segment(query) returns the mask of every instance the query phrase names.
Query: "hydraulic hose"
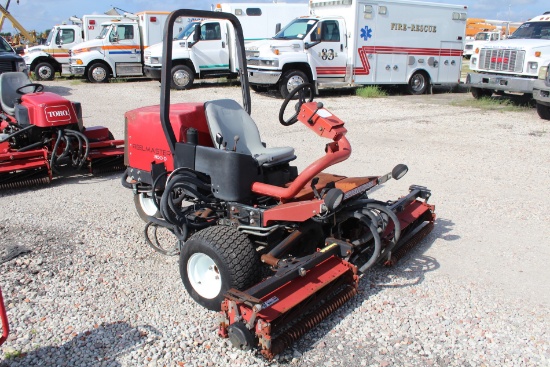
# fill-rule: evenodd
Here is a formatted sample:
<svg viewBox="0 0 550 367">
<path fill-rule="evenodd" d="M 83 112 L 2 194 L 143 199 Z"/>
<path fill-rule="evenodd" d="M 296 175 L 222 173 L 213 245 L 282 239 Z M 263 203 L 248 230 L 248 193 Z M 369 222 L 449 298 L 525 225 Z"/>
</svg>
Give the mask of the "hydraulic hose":
<svg viewBox="0 0 550 367">
<path fill-rule="evenodd" d="M 54 146 L 50 160 L 50 166 L 53 171 L 57 173 L 59 173 L 59 170 L 58 172 L 55 165 L 56 157 L 56 153 L 59 146 L 60 141 L 61 142 L 63 134 L 62 129 L 58 130 L 58 135 L 55 143 Z"/>
<path fill-rule="evenodd" d="M 370 221 L 362 214 L 355 212 L 354 217 L 358 219 L 369 228 L 373 237 L 374 241 L 374 251 L 370 258 L 364 265 L 359 268 L 359 271 L 364 272 L 374 265 L 378 258 L 380 254 L 382 246 L 381 241 L 380 235 L 378 234 L 377 227 L 374 226 L 371 221 Z"/>
</svg>

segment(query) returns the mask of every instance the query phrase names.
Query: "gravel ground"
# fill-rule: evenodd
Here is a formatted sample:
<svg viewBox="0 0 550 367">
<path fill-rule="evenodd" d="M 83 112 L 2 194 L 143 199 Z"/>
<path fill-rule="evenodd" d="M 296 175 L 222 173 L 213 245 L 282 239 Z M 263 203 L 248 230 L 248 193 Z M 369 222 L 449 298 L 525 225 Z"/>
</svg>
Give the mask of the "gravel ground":
<svg viewBox="0 0 550 367">
<path fill-rule="evenodd" d="M 379 199 L 393 199 L 408 192 L 410 183 L 430 187 L 438 218 L 434 231 L 393 269 L 375 268 L 360 281 L 360 294 L 270 363 L 255 352 L 234 351 L 225 340 L 216 337 L 217 314 L 200 308 L 186 293 L 179 277 L 177 258 L 158 255 L 146 245 L 142 236 L 143 224 L 135 212 L 131 192 L 121 187 L 118 173 L 99 176 L 78 175 L 56 178 L 50 186 L 0 192 L 0 247 L 23 246 L 31 251 L 0 265 L 0 280 L 12 330 L 9 340 L 1 347 L 4 365 L 13 366 L 365 366 L 550 366 L 550 271 L 548 266 L 550 229 L 550 126 L 538 117 L 533 108 L 520 112 L 487 111 L 450 105 L 451 100 L 472 98 L 467 94 L 443 93 L 418 97 L 396 96 L 380 99 L 362 99 L 345 93 L 341 95 L 323 93 L 317 100 L 347 123 L 348 135 L 354 149 L 351 159 L 329 170 L 338 174 L 363 175 L 388 173 L 395 164 L 405 162 L 411 170 L 400 182 L 390 182 L 373 194 Z M 159 83 L 148 81 L 95 85 L 67 80 L 46 82 L 46 89 L 82 103 L 86 126 L 101 125 L 109 127 L 116 137 L 123 137 L 124 111 L 159 102 Z M 268 146 L 294 145 L 299 169 L 323 153 L 324 141 L 313 136 L 298 124 L 285 128 L 276 121 L 281 100 L 269 95 L 253 94 L 253 115 Z M 173 93 L 173 101 L 202 101 L 219 98 L 241 99 L 239 87 L 210 85 Z"/>
</svg>

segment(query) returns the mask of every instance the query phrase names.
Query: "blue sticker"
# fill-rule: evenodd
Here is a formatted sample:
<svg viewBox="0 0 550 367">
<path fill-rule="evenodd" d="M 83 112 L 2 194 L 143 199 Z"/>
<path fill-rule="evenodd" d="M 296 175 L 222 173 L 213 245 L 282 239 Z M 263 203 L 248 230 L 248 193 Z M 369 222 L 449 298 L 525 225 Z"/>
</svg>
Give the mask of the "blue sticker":
<svg viewBox="0 0 550 367">
<path fill-rule="evenodd" d="M 361 38 L 362 38 L 366 41 L 370 38 L 372 38 L 372 29 L 371 29 L 367 26 L 365 26 L 365 27 L 361 29 Z"/>
</svg>

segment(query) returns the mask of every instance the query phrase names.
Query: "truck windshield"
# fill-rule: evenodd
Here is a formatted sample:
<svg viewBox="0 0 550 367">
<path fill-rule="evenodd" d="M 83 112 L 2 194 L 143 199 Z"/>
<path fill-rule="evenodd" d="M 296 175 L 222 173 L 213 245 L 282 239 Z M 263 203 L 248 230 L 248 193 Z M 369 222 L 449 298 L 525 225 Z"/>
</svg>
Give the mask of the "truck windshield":
<svg viewBox="0 0 550 367">
<path fill-rule="evenodd" d="M 489 40 L 489 34 L 487 33 L 478 33 L 477 35 L 476 33 L 475 40 L 486 41 L 484 40 Z"/>
<path fill-rule="evenodd" d="M 106 37 L 107 33 L 108 34 L 111 27 L 111 25 L 104 25 L 100 33 L 96 38 L 98 39 L 102 39 Z"/>
<path fill-rule="evenodd" d="M 53 37 L 56 32 L 56 30 L 57 29 L 53 28 L 52 29 L 49 33 L 47 39 L 45 43 L 46 46 L 49 46 L 51 43 Z"/>
<path fill-rule="evenodd" d="M 512 39 L 545 39 L 550 40 L 550 21 L 546 22 L 527 22 L 521 25 L 509 38 Z"/>
<path fill-rule="evenodd" d="M 272 39 L 303 39 L 308 33 L 315 25 L 318 21 L 314 19 L 309 19 L 297 18 L 290 23 L 286 26 L 278 33 Z"/>
<path fill-rule="evenodd" d="M 0 53 L 9 52 L 11 53 L 15 52 L 13 50 L 6 40 L 2 37 L 0 37 Z"/>
<path fill-rule="evenodd" d="M 198 22 L 191 22 L 179 33 L 175 39 L 179 40 L 183 40 L 188 38 L 194 31 L 195 24 L 196 25 L 201 23 Z"/>
</svg>

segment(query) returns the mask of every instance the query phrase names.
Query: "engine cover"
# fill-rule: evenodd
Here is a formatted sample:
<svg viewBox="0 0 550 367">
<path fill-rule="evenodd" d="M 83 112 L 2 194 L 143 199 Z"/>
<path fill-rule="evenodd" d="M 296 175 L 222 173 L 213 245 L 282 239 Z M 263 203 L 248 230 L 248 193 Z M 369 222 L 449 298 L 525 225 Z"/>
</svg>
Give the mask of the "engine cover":
<svg viewBox="0 0 550 367">
<path fill-rule="evenodd" d="M 21 96 L 21 105 L 25 107 L 28 111 L 28 115 L 30 123 L 38 127 L 44 128 L 67 125 L 79 122 L 73 103 L 67 99 L 53 93 L 47 92 L 41 93 L 34 93 Z"/>
</svg>

